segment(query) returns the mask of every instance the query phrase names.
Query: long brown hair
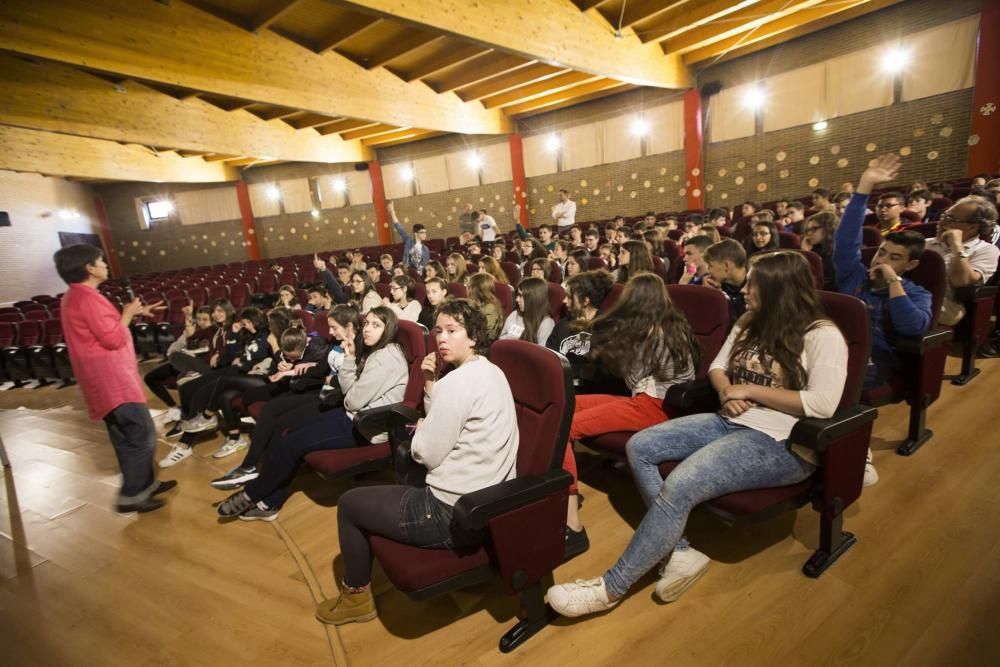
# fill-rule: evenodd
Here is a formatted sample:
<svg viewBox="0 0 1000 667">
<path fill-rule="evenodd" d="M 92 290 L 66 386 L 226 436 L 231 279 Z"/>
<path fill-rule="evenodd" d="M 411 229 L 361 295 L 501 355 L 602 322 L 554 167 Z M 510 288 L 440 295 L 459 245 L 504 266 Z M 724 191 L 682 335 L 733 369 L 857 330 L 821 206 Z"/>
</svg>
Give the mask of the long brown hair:
<svg viewBox="0 0 1000 667">
<path fill-rule="evenodd" d="M 652 273 L 654 270 L 654 265 L 649 247 L 644 241 L 632 240 L 626 242 L 621 246 L 629 255 L 629 261 L 627 265 L 623 266 L 619 266 L 618 282 L 625 283 L 632 277 L 644 272 Z"/>
<path fill-rule="evenodd" d="M 686 317 L 672 303 L 662 279 L 653 273 L 642 273 L 629 280 L 616 304 L 604 313 L 600 313 L 591 324 L 591 354 L 601 360 L 608 371 L 625 380 L 640 366 L 658 381 L 666 381 L 685 372 L 690 367 L 697 367 L 700 356 L 700 346 Z"/>
<path fill-rule="evenodd" d="M 443 276 L 447 282 L 464 283 L 469 278 L 467 264 L 465 257 L 458 253 L 452 253 L 447 257 L 455 262 L 455 276 L 450 276 L 445 270 L 445 275 Z"/>
<path fill-rule="evenodd" d="M 502 307 L 500 302 L 495 293 L 495 286 L 496 282 L 491 274 L 485 273 L 477 273 L 470 278 L 468 291 L 469 299 L 480 306 L 491 303 L 502 313 Z"/>
<path fill-rule="evenodd" d="M 491 256 L 485 256 L 479 259 L 479 263 L 480 271 L 489 274 L 494 277 L 495 281 L 504 284 L 509 284 L 507 277 L 500 264 L 496 259 Z"/>
<path fill-rule="evenodd" d="M 759 355 L 773 358 L 781 367 L 784 378 L 784 389 L 800 390 L 806 386 L 808 375 L 801 360 L 806 334 L 818 326 L 829 323 L 820 305 L 811 269 L 804 256 L 795 252 L 779 251 L 757 255 L 751 258 L 747 289 L 755 289 L 759 298 L 767 297 L 767 308 L 756 308 L 748 311 L 736 324 L 741 330 L 731 349 L 730 365 L 738 355 L 756 351 Z"/>
<path fill-rule="evenodd" d="M 363 343 L 363 335 L 358 337 L 356 365 L 357 369 L 356 377 L 360 377 L 368 359 L 377 351 L 391 345 L 398 345 L 398 335 L 399 327 L 397 315 L 389 308 L 385 306 L 378 306 L 370 310 L 364 317 L 372 316 L 380 320 L 384 325 L 384 330 L 378 342 L 373 346 L 369 347 Z"/>
<path fill-rule="evenodd" d="M 524 325 L 524 329 L 519 339 L 531 342 L 537 342 L 538 331 L 544 319 L 551 316 L 551 306 L 548 296 L 548 282 L 538 277 L 527 277 L 520 282 L 517 289 L 521 293 L 524 305 L 524 309 L 520 311 Z"/>
</svg>

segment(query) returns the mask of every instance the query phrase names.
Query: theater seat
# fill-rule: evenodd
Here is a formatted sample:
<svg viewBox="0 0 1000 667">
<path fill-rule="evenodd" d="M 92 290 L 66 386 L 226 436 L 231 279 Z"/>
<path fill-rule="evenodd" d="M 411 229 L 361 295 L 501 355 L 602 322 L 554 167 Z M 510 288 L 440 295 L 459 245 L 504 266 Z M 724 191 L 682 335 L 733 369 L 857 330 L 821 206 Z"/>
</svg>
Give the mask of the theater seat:
<svg viewBox="0 0 1000 667">
<path fill-rule="evenodd" d="M 778 249 L 762 251 L 756 254 L 761 255 L 774 252 L 791 251 L 801 254 L 807 261 L 813 274 L 815 285 L 817 289 L 822 289 L 824 282 L 824 276 L 823 261 L 819 254 L 812 251 L 805 250 L 798 248 L 790 248 L 788 249 L 780 248 Z"/>
<path fill-rule="evenodd" d="M 569 365 L 565 358 L 541 346 L 518 340 L 504 340 L 494 343 L 490 357 L 508 379 L 515 402 L 520 436 L 517 460 L 517 478 L 462 496 L 454 506 L 453 531 L 460 546 L 452 550 L 424 549 L 401 544 L 382 537 L 371 536 L 372 549 L 386 575 L 396 588 L 414 600 L 422 600 L 500 578 L 507 594 L 520 594 L 524 617 L 500 639 L 499 649 L 506 653 L 515 649 L 549 623 L 554 614 L 544 601 L 544 591 L 552 582 L 552 570 L 563 561 L 565 518 L 571 476 L 561 469 L 563 449 L 569 430 L 574 404 Z"/>
<path fill-rule="evenodd" d="M 809 502 L 820 515 L 820 546 L 803 567 L 804 574 L 814 578 L 819 576 L 857 541 L 853 534 L 843 531 L 843 516 L 846 509 L 860 496 L 867 452 L 877 410 L 858 404 L 870 348 L 870 323 L 865 304 L 856 298 L 831 292 L 819 292 L 824 312 L 839 326 L 848 344 L 847 379 L 837 411 L 830 419 L 800 418 L 793 429 L 788 442 L 812 450 L 821 464 L 811 477 L 797 484 L 744 491 L 725 495 L 704 503 L 705 509 L 731 523 L 751 523 L 796 510 Z M 716 411 L 719 407 L 717 394 L 706 379 L 670 387 L 665 404 L 675 411 L 687 413 Z M 680 462 L 661 463 L 658 470 L 666 477 Z"/>
<path fill-rule="evenodd" d="M 911 455 L 932 437 L 933 432 L 926 428 L 926 411 L 940 394 L 949 343 L 953 336 L 951 330 L 935 327 L 944 295 L 946 278 L 943 258 L 932 250 L 922 253 L 919 265 L 906 276 L 928 290 L 932 296 L 932 322 L 927 332 L 922 336 L 897 338 L 895 345 L 901 363 L 899 371 L 887 380 L 885 385 L 864 391 L 861 400 L 863 404 L 877 407 L 898 402 L 906 402 L 910 407 L 907 438 L 896 448 L 899 455 Z M 867 267 L 877 248 L 862 248 L 862 260 Z"/>
<path fill-rule="evenodd" d="M 965 315 L 953 328 L 954 339 L 961 348 L 962 364 L 960 374 L 951 380 L 952 384 L 961 386 L 966 384 L 981 372 L 975 365 L 977 350 L 988 341 L 990 332 L 993 325 L 991 318 L 994 313 L 998 287 L 995 281 L 990 281 L 994 284 L 979 286 L 970 286 L 954 290 L 956 300 L 963 304 Z"/>
</svg>

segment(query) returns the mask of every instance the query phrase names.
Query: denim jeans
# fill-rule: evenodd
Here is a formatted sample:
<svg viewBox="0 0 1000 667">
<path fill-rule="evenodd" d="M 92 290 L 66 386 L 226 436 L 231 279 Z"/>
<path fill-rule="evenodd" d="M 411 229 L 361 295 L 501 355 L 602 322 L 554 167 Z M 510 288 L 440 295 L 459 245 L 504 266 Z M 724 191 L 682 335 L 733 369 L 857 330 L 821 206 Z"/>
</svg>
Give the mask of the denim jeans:
<svg viewBox="0 0 1000 667">
<path fill-rule="evenodd" d="M 635 434 L 627 444 L 628 461 L 641 496 L 648 510 L 622 556 L 604 576 L 607 589 L 613 596 L 622 597 L 636 581 L 678 547 L 683 548 L 687 545 L 680 542 L 690 511 L 700 503 L 727 494 L 751 489 L 794 484 L 810 476 L 816 468 L 786 450 L 785 441 L 777 441 L 764 433 L 732 422 L 717 414 L 698 414 L 670 420 Z M 656 467 L 660 462 L 683 460 L 664 480 Z"/>
<path fill-rule="evenodd" d="M 123 478 L 118 503 L 125 505 L 138 503 L 146 499 L 157 486 L 153 464 L 156 446 L 156 431 L 146 403 L 124 403 L 117 407 L 103 418 L 113 444 Z"/>
</svg>

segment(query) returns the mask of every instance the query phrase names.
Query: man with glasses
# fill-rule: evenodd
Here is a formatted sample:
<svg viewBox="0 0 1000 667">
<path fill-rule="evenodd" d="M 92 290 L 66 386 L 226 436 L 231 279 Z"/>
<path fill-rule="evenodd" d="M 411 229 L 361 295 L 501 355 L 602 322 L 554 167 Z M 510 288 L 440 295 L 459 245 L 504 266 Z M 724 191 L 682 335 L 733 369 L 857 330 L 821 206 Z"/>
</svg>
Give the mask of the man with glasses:
<svg viewBox="0 0 1000 667">
<path fill-rule="evenodd" d="M 876 214 L 879 224 L 880 232 L 884 238 L 893 233 L 902 231 L 904 227 L 903 221 L 900 215 L 904 209 L 904 199 L 901 193 L 895 192 L 889 192 L 881 195 L 876 206 Z"/>
<path fill-rule="evenodd" d="M 941 323 L 952 326 L 958 323 L 965 314 L 962 304 L 954 299 L 954 289 L 972 285 L 977 286 L 989 281 L 997 269 L 1000 249 L 979 237 L 991 233 L 997 222 L 997 209 L 993 204 L 980 197 L 965 197 L 944 212 L 938 222 L 937 237 L 927 243 L 926 248 L 943 255 L 948 281 L 940 317 Z"/>
</svg>

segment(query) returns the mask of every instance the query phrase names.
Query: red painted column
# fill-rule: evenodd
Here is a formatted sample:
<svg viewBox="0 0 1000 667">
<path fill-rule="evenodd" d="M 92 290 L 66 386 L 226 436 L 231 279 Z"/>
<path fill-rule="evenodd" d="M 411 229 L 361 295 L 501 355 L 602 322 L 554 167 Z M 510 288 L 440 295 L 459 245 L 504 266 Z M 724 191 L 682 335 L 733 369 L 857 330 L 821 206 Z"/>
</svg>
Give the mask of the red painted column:
<svg viewBox="0 0 1000 667">
<path fill-rule="evenodd" d="M 113 240 L 103 201 L 99 195 L 94 195 L 94 203 L 97 214 L 99 232 L 105 247 L 105 258 L 111 270 L 113 276 L 120 278 L 122 275 L 117 253 L 113 244 Z"/>
<path fill-rule="evenodd" d="M 254 218 L 247 185 L 245 181 L 239 180 L 236 184 L 238 201 L 242 220 L 244 236 L 247 246 L 248 258 L 254 260 L 260 259 L 260 250 L 254 224 Z"/>
<path fill-rule="evenodd" d="M 392 245 L 392 235 L 388 226 L 388 214 L 383 177 L 380 164 L 375 160 L 368 163 L 371 184 L 373 203 L 375 211 L 377 232 L 377 237 L 380 245 Z"/>
<path fill-rule="evenodd" d="M 509 137 L 513 185 L 515 201 L 521 205 L 519 222 L 527 229 L 528 221 L 527 190 L 524 164 L 522 139 L 518 133 L 511 133 Z"/>
<path fill-rule="evenodd" d="M 702 107 L 700 91 L 696 89 L 692 89 L 685 92 L 684 99 L 684 146 L 686 173 L 685 180 L 689 180 L 690 184 L 687 188 L 687 209 L 693 209 L 704 208 L 704 197 L 702 156 L 703 142 Z"/>
<path fill-rule="evenodd" d="M 1000 60 L 1000 0 L 984 0 L 981 11 L 976 62 L 976 73 L 972 113 L 971 134 L 979 136 L 978 144 L 970 147 L 968 158 L 967 172 L 968 176 L 984 172 L 996 174 L 1000 163 L 1000 77 L 997 72 L 997 64 Z M 993 104 L 994 110 L 988 115 L 984 115 L 981 111 L 987 104 Z"/>
</svg>

